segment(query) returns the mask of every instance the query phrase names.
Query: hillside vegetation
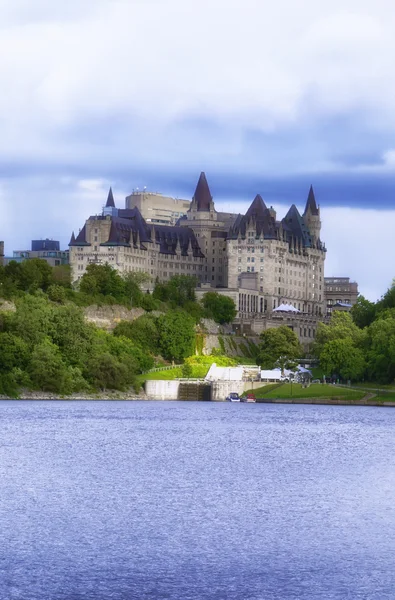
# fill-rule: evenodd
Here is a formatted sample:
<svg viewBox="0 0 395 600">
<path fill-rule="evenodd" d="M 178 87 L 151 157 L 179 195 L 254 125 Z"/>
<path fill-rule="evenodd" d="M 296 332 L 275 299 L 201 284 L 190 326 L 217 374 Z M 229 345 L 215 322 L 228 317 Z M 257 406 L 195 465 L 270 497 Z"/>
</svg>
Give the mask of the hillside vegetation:
<svg viewBox="0 0 395 600">
<path fill-rule="evenodd" d="M 86 392 L 106 389 L 125 390 L 132 387 L 139 389 L 142 380 L 154 375 L 146 374 L 158 362 L 179 363 L 191 357 L 181 368 L 173 373 L 166 371 L 168 377 L 176 375 L 204 377 L 209 367 L 209 362 L 194 360 L 196 349 L 196 325 L 202 317 L 217 318 L 222 322 L 233 318 L 235 309 L 228 302 L 222 303 L 218 294 L 213 294 L 203 303 L 196 302 L 194 290 L 196 283 L 194 278 L 186 276 L 173 277 L 167 284 L 156 284 L 152 295 L 141 290 L 148 279 L 145 273 L 128 273 L 123 277 L 108 265 L 89 265 L 76 290 L 71 286 L 69 267 L 50 267 L 45 261 L 33 259 L 21 263 L 11 262 L 6 267 L 0 267 L 0 294 L 5 303 L 0 314 L 0 394 L 17 396 L 20 387 L 65 395 L 82 391 Z M 145 313 L 132 321 L 120 321 L 112 332 L 98 328 L 84 317 L 84 307 L 93 305 L 102 306 L 119 304 L 128 309 L 140 307 Z"/>
</svg>

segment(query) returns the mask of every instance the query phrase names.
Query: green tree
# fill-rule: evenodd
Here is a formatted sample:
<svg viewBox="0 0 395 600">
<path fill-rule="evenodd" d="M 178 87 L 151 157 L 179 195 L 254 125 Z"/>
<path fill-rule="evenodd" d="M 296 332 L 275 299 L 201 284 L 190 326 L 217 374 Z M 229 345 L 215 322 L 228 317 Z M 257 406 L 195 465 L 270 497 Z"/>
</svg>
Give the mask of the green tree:
<svg viewBox="0 0 395 600">
<path fill-rule="evenodd" d="M 71 270 L 70 265 L 60 265 L 53 267 L 52 275 L 52 279 L 54 284 L 59 285 L 65 288 L 71 288 Z"/>
<path fill-rule="evenodd" d="M 179 310 L 169 312 L 163 315 L 158 318 L 159 344 L 159 348 L 164 358 L 172 360 L 181 360 L 194 353 L 195 343 L 195 336 L 194 321 L 192 317 L 183 311 Z"/>
<path fill-rule="evenodd" d="M 82 277 L 80 281 L 80 291 L 93 296 L 99 294 L 106 296 L 111 296 L 117 300 L 121 300 L 125 298 L 125 280 L 121 277 L 117 271 L 107 264 L 103 265 L 91 264 L 87 266 L 85 274 Z"/>
<path fill-rule="evenodd" d="M 115 336 L 108 334 L 107 346 L 110 352 L 113 355 L 120 361 L 127 365 L 128 369 L 131 371 L 133 376 L 139 372 L 146 371 L 153 367 L 154 361 L 152 357 L 138 345 L 135 344 L 132 340 L 127 337 L 121 336 Z"/>
<path fill-rule="evenodd" d="M 207 315 L 209 318 L 213 318 L 215 322 L 222 324 L 226 323 L 230 323 L 235 319 L 237 312 L 235 304 L 233 300 L 216 292 L 208 292 L 203 296 L 202 303 Z"/>
<path fill-rule="evenodd" d="M 111 389 L 123 390 L 131 383 L 132 377 L 128 370 L 128 366 L 120 362 L 109 352 L 106 352 L 101 354 L 97 354 L 91 357 L 88 362 L 86 368 L 86 377 L 93 386 L 102 390 Z"/>
<path fill-rule="evenodd" d="M 18 368 L 25 369 L 29 359 L 29 348 L 27 343 L 21 338 L 11 333 L 5 332 L 0 333 L 0 371 L 5 372 L 9 372 L 16 367 Z"/>
<path fill-rule="evenodd" d="M 32 382 L 36 389 L 57 393 L 68 393 L 70 390 L 70 376 L 61 355 L 59 348 L 48 339 L 46 339 L 34 347 L 31 357 L 29 368 L 29 372 Z"/>
<path fill-rule="evenodd" d="M 392 285 L 377 303 L 376 306 L 376 311 L 379 312 L 383 310 L 391 308 L 395 308 L 395 287 L 393 286 Z"/>
<path fill-rule="evenodd" d="M 382 383 L 392 383 L 395 378 L 395 309 L 388 309 L 378 314 L 378 317 L 369 327 L 367 331 L 367 375 L 370 380 Z"/>
<path fill-rule="evenodd" d="M 52 268 L 45 260 L 35 258 L 25 260 L 20 264 L 19 281 L 19 287 L 26 291 L 33 291 L 39 289 L 46 291 L 52 282 L 53 271 Z"/>
<path fill-rule="evenodd" d="M 329 375 L 337 374 L 345 380 L 360 380 L 363 376 L 366 364 L 363 351 L 355 346 L 351 338 L 346 338 L 342 339 L 334 339 L 326 343 L 323 348 L 320 355 L 320 365 L 323 371 Z"/>
<path fill-rule="evenodd" d="M 62 286 L 57 284 L 53 284 L 51 285 L 50 285 L 47 292 L 48 294 L 49 299 L 54 302 L 62 304 L 65 302 L 66 298 L 66 291 L 65 287 Z"/>
<path fill-rule="evenodd" d="M 353 321 L 352 316 L 348 313 L 340 311 L 335 311 L 330 320 L 329 324 L 319 323 L 317 329 L 315 342 L 313 346 L 313 352 L 319 359 L 323 349 L 328 342 L 339 339 L 351 339 L 353 343 L 356 347 L 362 347 L 366 339 L 366 332 L 362 331 Z"/>
<path fill-rule="evenodd" d="M 368 326 L 372 323 L 375 318 L 376 310 L 376 305 L 368 300 L 363 296 L 359 295 L 356 303 L 351 309 L 350 313 L 354 322 L 358 327 L 362 329 Z"/>
<path fill-rule="evenodd" d="M 52 331 L 53 312 L 54 308 L 47 300 L 44 295 L 27 295 L 16 301 L 16 310 L 9 318 L 8 329 L 24 340 L 32 347 L 40 343 L 47 337 L 51 335 Z"/>
<path fill-rule="evenodd" d="M 166 283 L 161 283 L 157 282 L 154 289 L 153 295 L 157 300 L 168 302 L 172 308 L 184 307 L 187 302 L 196 301 L 195 290 L 197 283 L 196 277 L 184 275 L 175 275 Z"/>
<path fill-rule="evenodd" d="M 80 307 L 70 304 L 67 305 L 54 307 L 52 314 L 50 335 L 52 340 L 59 348 L 65 361 L 69 365 L 82 368 L 90 355 L 95 335 L 95 330 L 93 326 L 85 321 L 84 314 Z"/>
<path fill-rule="evenodd" d="M 154 354 L 158 352 L 159 336 L 156 319 L 149 315 L 143 315 L 133 321 L 121 321 L 114 330 L 114 336 L 124 336 L 132 340 L 136 344 L 137 344 L 143 349 Z"/>
<path fill-rule="evenodd" d="M 140 307 L 141 306 L 145 311 L 150 312 L 157 310 L 158 306 L 158 302 L 157 301 L 153 296 L 153 295 L 149 293 L 146 293 L 142 295 Z"/>
<path fill-rule="evenodd" d="M 257 363 L 262 367 L 268 369 L 272 369 L 278 366 L 282 369 L 294 367 L 296 359 L 301 357 L 303 353 L 298 337 L 292 329 L 284 325 L 276 328 L 270 328 L 260 334 L 260 342 L 258 346 Z"/>
<path fill-rule="evenodd" d="M 193 372 L 193 368 L 191 364 L 189 362 L 185 362 L 182 366 L 181 370 L 182 372 L 182 377 L 184 378 L 188 378 L 192 377 Z"/>
</svg>

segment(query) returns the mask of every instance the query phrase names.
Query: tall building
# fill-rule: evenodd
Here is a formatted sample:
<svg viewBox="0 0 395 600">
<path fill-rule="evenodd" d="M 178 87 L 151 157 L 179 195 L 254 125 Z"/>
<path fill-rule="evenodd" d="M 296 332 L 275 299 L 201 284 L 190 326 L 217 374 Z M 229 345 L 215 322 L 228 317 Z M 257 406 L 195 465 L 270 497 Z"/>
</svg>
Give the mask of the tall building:
<svg viewBox="0 0 395 600">
<path fill-rule="evenodd" d="M 180 226 L 190 227 L 195 233 L 197 239 L 202 251 L 206 258 L 204 283 L 210 283 L 212 287 L 224 288 L 228 287 L 228 271 L 227 244 L 228 232 L 237 218 L 236 214 L 220 212 L 216 211 L 212 197 L 205 174 L 201 172 L 192 200 L 190 208 L 185 216 L 179 222 Z"/>
<path fill-rule="evenodd" d="M 316 323 L 325 313 L 324 290 L 324 266 L 326 249 L 320 237 L 321 228 L 320 213 L 312 186 L 302 215 L 294 204 L 280 221 L 273 208 L 267 207 L 261 196 L 257 195 L 245 215 L 217 212 L 205 174 L 201 173 L 190 205 L 185 215 L 179 217 L 176 226 L 148 221 L 137 206 L 130 207 L 130 195 L 126 200 L 126 209 L 116 208 L 111 188 L 101 216 L 90 216 L 77 236 L 72 235 L 70 243 L 70 262 L 74 282 L 81 278 L 89 264 L 110 264 L 120 272 L 143 271 L 148 273 L 152 280 L 166 281 L 175 274 L 195 275 L 198 283 L 197 294 L 199 298 L 210 289 L 233 298 L 238 310 L 237 323 L 243 329 L 259 332 L 268 327 L 286 324 L 297 332 L 302 342 L 307 343 L 314 337 Z M 280 310 L 283 305 L 292 305 L 295 310 L 293 314 Z"/>
<path fill-rule="evenodd" d="M 171 225 L 175 225 L 179 218 L 184 216 L 189 209 L 191 202 L 186 200 L 163 196 L 162 194 L 136 190 L 126 197 L 125 208 L 130 209 L 137 208 L 144 219 L 149 223 L 153 223 Z"/>
<path fill-rule="evenodd" d="M 30 250 L 21 250 L 13 251 L 13 256 L 5 259 L 6 262 L 14 261 L 19 262 L 34 258 L 38 258 L 44 260 L 52 266 L 57 266 L 67 264 L 69 263 L 69 250 L 60 250 L 60 245 L 59 241 L 48 239 L 43 240 L 32 240 Z"/>
<path fill-rule="evenodd" d="M 325 277 L 324 280 L 325 294 L 326 314 L 330 315 L 333 310 L 350 310 L 353 305 L 357 302 L 358 294 L 358 284 L 355 282 L 351 282 L 349 277 Z"/>
<path fill-rule="evenodd" d="M 245 215 L 216 212 L 205 174 L 201 173 L 188 215 L 179 222 L 192 228 L 206 258 L 207 276 L 206 280 L 212 287 L 236 290 L 241 287 L 241 278 L 255 294 L 243 294 L 236 304 L 242 312 L 265 312 L 260 307 L 270 311 L 283 304 L 289 303 L 302 312 L 317 315 L 324 315 L 324 265 L 326 249 L 320 238 L 321 225 L 320 212 L 311 186 L 302 216 L 294 204 L 282 220 L 276 220 L 276 213 L 272 207 L 267 208 L 260 194 L 256 196 Z"/>
</svg>

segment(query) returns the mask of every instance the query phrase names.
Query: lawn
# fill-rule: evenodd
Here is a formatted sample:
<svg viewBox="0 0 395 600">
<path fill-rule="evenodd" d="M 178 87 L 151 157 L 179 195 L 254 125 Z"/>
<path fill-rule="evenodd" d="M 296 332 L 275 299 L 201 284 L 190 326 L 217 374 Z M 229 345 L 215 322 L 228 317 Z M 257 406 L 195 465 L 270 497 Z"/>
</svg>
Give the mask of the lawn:
<svg viewBox="0 0 395 600">
<path fill-rule="evenodd" d="M 256 360 L 253 358 L 242 356 L 237 356 L 233 357 L 233 356 L 229 358 L 231 358 L 235 359 L 240 365 L 252 365 L 257 366 Z"/>
<path fill-rule="evenodd" d="M 365 392 L 331 385 L 312 384 L 307 388 L 302 388 L 302 384 L 283 384 L 279 386 L 275 384 L 272 386 L 265 386 L 254 391 L 251 392 L 258 398 L 278 398 L 285 399 L 292 398 L 296 399 L 301 398 L 342 398 L 352 400 L 358 400 L 365 396 Z"/>
<path fill-rule="evenodd" d="M 165 370 L 150 372 L 138 375 L 137 378 L 138 381 L 142 386 L 145 381 L 150 380 L 171 380 L 184 377 L 183 376 L 181 367 L 176 367 L 174 368 Z M 211 365 L 197 364 L 199 365 L 192 365 L 192 371 L 191 378 L 203 379 L 206 375 Z"/>
<path fill-rule="evenodd" d="M 352 383 L 353 387 L 357 387 L 369 389 L 372 389 L 372 393 L 378 390 L 383 390 L 395 392 L 395 385 L 393 384 L 381 384 L 373 382 L 361 382 L 357 383 L 353 384 Z"/>
</svg>

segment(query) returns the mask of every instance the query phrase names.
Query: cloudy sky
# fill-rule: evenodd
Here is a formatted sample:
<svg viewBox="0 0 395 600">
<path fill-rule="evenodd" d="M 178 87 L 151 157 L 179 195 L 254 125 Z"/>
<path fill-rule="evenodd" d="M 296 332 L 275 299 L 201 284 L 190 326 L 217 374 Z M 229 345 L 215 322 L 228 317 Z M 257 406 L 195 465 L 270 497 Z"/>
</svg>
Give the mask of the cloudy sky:
<svg viewBox="0 0 395 600">
<path fill-rule="evenodd" d="M 5 240 L 7 256 L 15 249 L 28 249 L 31 239 L 53 237 L 66 246 L 73 228 L 77 232 L 89 215 L 99 213 L 111 183 L 118 206 L 123 206 L 124 196 L 138 186 L 180 197 L 191 198 L 200 171 L 205 170 L 218 209 L 242 212 L 258 192 L 283 215 L 292 202 L 303 208 L 311 182 L 322 210 L 323 238 L 327 246 L 326 275 L 349 276 L 359 283 L 361 292 L 374 301 L 386 290 L 395 274 L 394 254 L 395 190 L 395 8 L 391 0 L 302 0 L 99 0 L 0 0 L 0 76 L 2 84 L 0 99 L 0 238 Z"/>
</svg>

